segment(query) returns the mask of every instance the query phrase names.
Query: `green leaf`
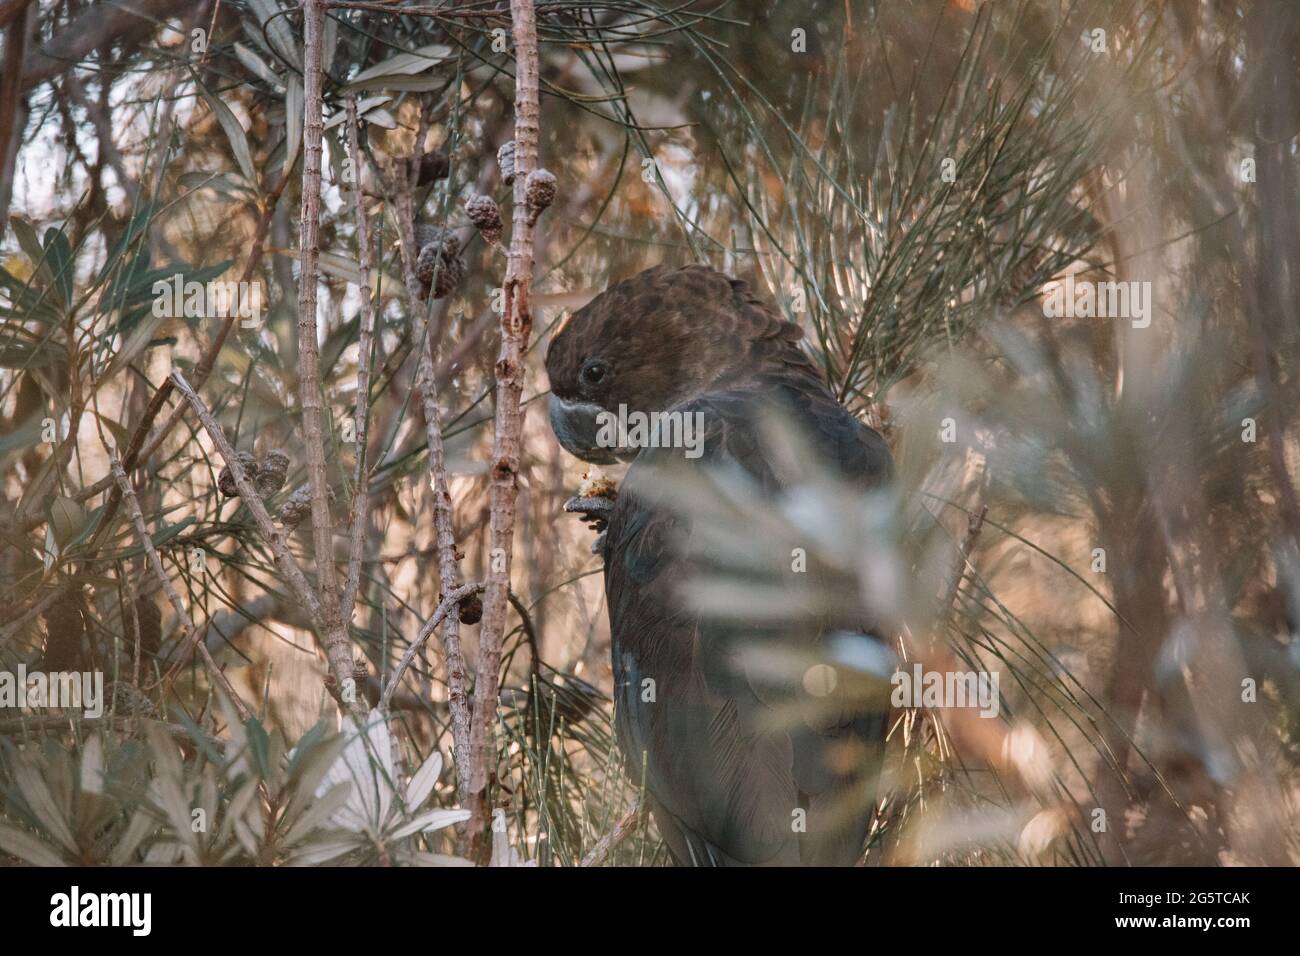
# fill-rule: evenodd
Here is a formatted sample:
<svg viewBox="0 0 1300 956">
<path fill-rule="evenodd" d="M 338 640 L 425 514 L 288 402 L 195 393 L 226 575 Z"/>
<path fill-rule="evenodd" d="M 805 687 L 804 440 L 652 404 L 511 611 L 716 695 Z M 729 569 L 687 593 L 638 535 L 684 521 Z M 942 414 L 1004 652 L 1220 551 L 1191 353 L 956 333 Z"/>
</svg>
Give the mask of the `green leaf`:
<svg viewBox="0 0 1300 956">
<path fill-rule="evenodd" d="M 430 44 L 410 52 L 398 54 L 380 63 L 359 72 L 343 87 L 343 92 L 348 92 L 372 89 L 408 89 L 395 84 L 431 70 L 451 55 L 450 47 L 440 44 Z M 438 77 L 431 76 L 420 79 L 436 83 L 441 82 Z"/>
<path fill-rule="evenodd" d="M 270 775 L 270 738 L 261 723 L 256 718 L 252 718 L 244 724 L 247 732 L 249 751 L 253 758 L 261 777 L 265 778 Z"/>
<path fill-rule="evenodd" d="M 327 13 L 323 21 L 321 34 L 321 71 L 326 74 L 330 73 L 338 43 L 338 21 L 332 16 Z"/>
<path fill-rule="evenodd" d="M 295 866 L 313 866 L 327 862 L 351 851 L 359 849 L 365 844 L 362 835 L 355 835 L 350 837 L 314 840 L 304 845 L 289 858 L 288 865 Z"/>
<path fill-rule="evenodd" d="M 75 853 L 77 849 L 76 839 L 59 809 L 57 802 L 47 783 L 33 765 L 22 759 L 13 763 L 13 778 L 27 806 L 43 828 L 68 851 Z"/>
<path fill-rule="evenodd" d="M 102 285 L 117 266 L 121 258 L 147 231 L 153 221 L 155 208 L 154 203 L 143 203 L 129 221 L 125 230 L 110 252 L 95 282 L 95 286 Z M 148 243 L 143 243 L 137 253 L 137 259 L 143 258 L 146 264 L 149 260 Z"/>
<path fill-rule="evenodd" d="M 81 529 L 64 547 L 65 551 L 73 548 L 87 540 L 97 529 L 104 512 L 105 506 L 101 505 L 92 510 L 88 515 Z"/>
<path fill-rule="evenodd" d="M 429 867 L 474 867 L 475 863 L 462 857 L 416 851 L 411 854 L 411 858 L 418 866 Z"/>
<path fill-rule="evenodd" d="M 392 99 L 390 93 L 360 98 L 357 103 L 358 119 L 365 119 L 369 111 L 387 103 Z M 347 113 L 346 109 L 340 109 L 327 119 L 323 125 L 323 130 L 328 130 L 346 121 Z"/>
<path fill-rule="evenodd" d="M 4 823 L 0 822 L 0 849 L 32 865 L 42 867 L 61 867 L 67 864 L 53 849 L 33 835 Z"/>
<path fill-rule="evenodd" d="M 297 75 L 289 76 L 286 92 L 286 154 L 283 167 L 286 173 L 295 166 L 302 139 L 304 115 L 304 92 L 302 83 Z"/>
<path fill-rule="evenodd" d="M 34 347 L 22 344 L 0 346 L 0 368 L 22 369 L 47 367 L 60 361 L 61 357 L 56 349 L 46 344 Z"/>
<path fill-rule="evenodd" d="M 113 437 L 116 448 L 123 454 L 130 443 L 131 437 L 127 429 L 120 423 L 97 413 L 96 416 Z"/>
<path fill-rule="evenodd" d="M 284 83 L 272 68 L 254 52 L 242 43 L 236 42 L 234 46 L 235 55 L 246 68 L 278 91 L 284 90 Z"/>
<path fill-rule="evenodd" d="M 299 740 L 296 746 L 290 754 L 288 770 L 291 777 L 295 774 L 298 766 L 306 756 L 326 738 L 328 732 L 325 720 L 320 720 L 309 729 Z"/>
<path fill-rule="evenodd" d="M 182 263 L 172 266 L 143 273 L 135 277 L 131 284 L 122 292 L 117 304 L 124 307 L 148 302 L 150 306 L 146 313 L 152 314 L 152 304 L 159 294 L 154 292 L 154 285 L 163 280 L 171 287 L 179 277 L 183 300 L 185 287 L 189 283 L 196 282 L 204 285 L 219 278 L 229 270 L 235 261 L 228 259 L 214 265 L 197 269 Z M 146 314 L 137 311 L 123 317 L 115 330 L 121 334 L 127 334 Z M 178 315 L 169 317 L 181 319 L 196 319 L 201 317 Z M 156 330 L 157 322 L 149 327 Z"/>
<path fill-rule="evenodd" d="M 150 814 L 142 810 L 137 810 L 132 816 L 130 822 L 111 852 L 110 861 L 113 866 L 124 866 L 135 861 L 135 854 L 142 843 L 157 827 L 157 822 Z"/>
<path fill-rule="evenodd" d="M 343 752 L 347 741 L 343 735 L 338 735 L 313 747 L 309 753 L 303 754 L 304 744 L 300 742 L 294 753 L 290 766 L 290 776 L 296 776 L 292 797 L 287 811 L 291 815 L 304 804 L 309 804 L 315 800 L 314 794 L 321 781 Z"/>
<path fill-rule="evenodd" d="M 10 218 L 10 222 L 21 247 L 32 263 L 35 270 L 46 283 L 53 283 L 53 274 L 45 257 L 45 251 L 32 225 L 25 220 L 15 216 Z"/>
<path fill-rule="evenodd" d="M 165 528 L 150 537 L 156 549 L 160 547 L 165 543 L 178 535 L 188 527 L 196 522 L 195 517 L 191 516 Z M 123 553 L 121 557 L 125 559 L 138 556 L 144 553 L 143 548 L 138 546 Z"/>
<path fill-rule="evenodd" d="M 151 310 L 141 315 L 136 316 L 127 330 L 126 339 L 122 347 L 113 357 L 102 377 L 110 378 L 136 358 L 145 348 L 152 339 L 159 326 L 166 320 L 166 316 L 154 316 Z"/>
<path fill-rule="evenodd" d="M 386 109 L 380 108 L 372 110 L 366 114 L 365 120 L 372 125 L 391 130 L 397 128 L 398 123 L 395 117 Z"/>
<path fill-rule="evenodd" d="M 73 252 L 66 236 L 61 229 L 50 228 L 46 231 L 44 245 L 45 253 L 54 277 L 54 288 L 61 295 L 64 306 L 70 305 L 73 299 L 73 279 L 74 267 Z"/>
<path fill-rule="evenodd" d="M 297 843 L 323 824 L 338 810 L 344 806 L 352 792 L 353 784 L 349 781 L 342 781 L 334 786 L 320 798 L 311 804 L 293 824 L 285 835 L 285 842 L 290 845 Z"/>
<path fill-rule="evenodd" d="M 413 776 L 407 788 L 405 799 L 408 811 L 415 811 L 424 804 L 431 793 L 442 769 L 443 762 L 440 752 L 435 748 L 419 769 Z"/>
<path fill-rule="evenodd" d="M 64 548 L 75 537 L 84 530 L 87 523 L 87 516 L 84 508 L 72 498 L 60 495 L 55 497 L 48 509 L 48 518 L 56 540 Z"/>
<path fill-rule="evenodd" d="M 13 432 L 0 436 L 0 456 L 16 449 L 30 447 L 36 443 L 41 433 L 40 416 L 33 416 L 24 426 Z M 4 361 L 0 358 L 0 367 L 7 367 Z"/>
<path fill-rule="evenodd" d="M 193 516 L 185 518 L 179 522 L 171 525 L 151 537 L 155 547 L 158 547 L 175 537 L 188 527 L 197 521 Z"/>
<path fill-rule="evenodd" d="M 391 839 L 398 840 L 419 832 L 430 832 L 450 826 L 469 819 L 470 815 L 470 810 L 454 809 L 434 809 L 421 814 L 409 820 L 391 834 Z"/>
<path fill-rule="evenodd" d="M 0 267 L 0 286 L 7 290 L 12 305 L 8 307 L 0 307 L 0 313 L 22 321 L 34 320 L 49 323 L 59 322 L 61 315 L 60 311 L 52 304 L 50 296 L 44 294 L 40 289 L 22 281 Z"/>
<path fill-rule="evenodd" d="M 230 142 L 236 160 L 243 174 L 251 186 L 257 189 L 258 181 L 247 137 L 235 114 L 211 91 L 195 76 L 195 82 L 201 94 L 210 107 Z"/>
<path fill-rule="evenodd" d="M 257 18 L 259 25 L 263 26 L 275 51 L 298 71 L 302 70 L 302 61 L 300 52 L 295 40 L 294 32 L 284 10 L 273 0 L 247 0 L 247 4 Z"/>
</svg>

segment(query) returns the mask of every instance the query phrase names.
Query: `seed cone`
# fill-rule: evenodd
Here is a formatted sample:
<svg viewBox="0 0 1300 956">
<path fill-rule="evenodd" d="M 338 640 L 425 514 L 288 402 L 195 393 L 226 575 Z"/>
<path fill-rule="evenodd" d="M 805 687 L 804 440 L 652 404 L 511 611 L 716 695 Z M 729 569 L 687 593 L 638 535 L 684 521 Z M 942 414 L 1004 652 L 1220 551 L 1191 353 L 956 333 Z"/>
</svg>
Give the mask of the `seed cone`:
<svg viewBox="0 0 1300 956">
<path fill-rule="evenodd" d="M 526 200 L 530 209 L 540 212 L 551 205 L 556 195 L 557 189 L 557 181 L 555 176 L 546 169 L 534 169 L 528 176 L 525 182 L 525 190 Z"/>
<path fill-rule="evenodd" d="M 105 691 L 111 696 L 113 711 L 119 715 L 131 715 L 149 717 L 156 717 L 158 713 L 157 709 L 150 698 L 129 683 L 121 681 L 108 684 Z"/>
<path fill-rule="evenodd" d="M 512 185 L 515 178 L 515 143 L 513 139 L 500 146 L 497 155 L 497 160 L 502 179 L 507 185 Z"/>
<path fill-rule="evenodd" d="M 282 524 L 289 528 L 296 528 L 305 519 L 309 518 L 311 513 L 311 489 L 310 484 L 304 484 L 293 492 L 282 504 L 279 513 L 279 517 Z M 328 499 L 331 504 L 336 503 L 336 497 L 332 487 L 328 492 Z"/>
<path fill-rule="evenodd" d="M 474 195 L 465 204 L 466 213 L 468 217 L 480 231 L 486 241 L 495 243 L 500 237 L 503 230 L 503 223 L 497 203 L 490 196 L 480 195 Z"/>
<path fill-rule="evenodd" d="M 435 298 L 442 298 L 454 292 L 464 277 L 465 267 L 459 255 L 460 242 L 453 232 L 422 224 L 416 230 L 416 243 L 419 251 L 416 263 L 416 274 L 423 287 L 426 297 L 431 289 Z"/>
<path fill-rule="evenodd" d="M 273 449 L 267 453 L 259 468 L 255 483 L 256 489 L 264 501 L 280 490 L 284 486 L 289 464 L 289 455 L 281 449 Z"/>
<path fill-rule="evenodd" d="M 228 464 L 222 468 L 218 478 L 218 488 L 222 495 L 228 498 L 239 496 L 239 492 Z M 237 457 L 247 477 L 255 482 L 258 474 L 258 465 L 254 456 L 248 452 L 238 452 Z"/>
<path fill-rule="evenodd" d="M 279 517 L 281 521 L 286 527 L 295 528 L 310 514 L 311 506 L 311 493 L 309 485 L 304 485 L 293 492 L 283 503 L 280 508 Z"/>
<path fill-rule="evenodd" d="M 460 623 L 468 625 L 477 624 L 481 620 L 483 612 L 483 605 L 480 595 L 476 593 L 462 598 L 458 605 L 458 615 Z"/>
</svg>

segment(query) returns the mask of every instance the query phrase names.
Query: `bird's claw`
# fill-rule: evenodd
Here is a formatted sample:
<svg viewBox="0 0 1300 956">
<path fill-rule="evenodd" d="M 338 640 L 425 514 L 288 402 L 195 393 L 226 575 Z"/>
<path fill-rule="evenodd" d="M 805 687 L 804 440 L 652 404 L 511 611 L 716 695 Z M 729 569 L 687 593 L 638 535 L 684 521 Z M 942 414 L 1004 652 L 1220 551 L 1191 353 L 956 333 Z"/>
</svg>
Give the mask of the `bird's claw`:
<svg viewBox="0 0 1300 956">
<path fill-rule="evenodd" d="M 598 497 L 574 496 L 567 500 L 562 507 L 565 512 L 577 514 L 595 530 L 603 530 L 607 526 L 614 507 L 614 501 L 606 497 Z"/>
<path fill-rule="evenodd" d="M 563 510 L 567 513 L 577 514 L 593 530 L 599 533 L 591 547 L 592 554 L 602 555 L 606 537 L 606 532 L 615 502 L 610 498 L 602 496 L 578 496 L 570 497 L 563 505 Z"/>
</svg>

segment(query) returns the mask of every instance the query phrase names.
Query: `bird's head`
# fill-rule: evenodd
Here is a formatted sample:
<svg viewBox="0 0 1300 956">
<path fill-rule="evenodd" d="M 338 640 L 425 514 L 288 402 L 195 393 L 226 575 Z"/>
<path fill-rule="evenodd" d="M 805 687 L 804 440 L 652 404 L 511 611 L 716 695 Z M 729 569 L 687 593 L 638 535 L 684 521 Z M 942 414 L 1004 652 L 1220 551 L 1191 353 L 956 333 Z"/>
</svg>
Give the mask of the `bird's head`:
<svg viewBox="0 0 1300 956">
<path fill-rule="evenodd" d="M 802 331 L 752 295 L 745 284 L 701 265 L 676 269 L 653 268 L 615 284 L 572 315 L 553 334 L 546 359 L 551 388 L 550 421 L 557 438 L 568 451 L 584 460 L 605 465 L 635 457 L 638 449 L 620 448 L 600 439 L 603 414 L 662 412 L 718 387 L 740 385 L 773 363 L 808 364 L 796 345 Z"/>
</svg>

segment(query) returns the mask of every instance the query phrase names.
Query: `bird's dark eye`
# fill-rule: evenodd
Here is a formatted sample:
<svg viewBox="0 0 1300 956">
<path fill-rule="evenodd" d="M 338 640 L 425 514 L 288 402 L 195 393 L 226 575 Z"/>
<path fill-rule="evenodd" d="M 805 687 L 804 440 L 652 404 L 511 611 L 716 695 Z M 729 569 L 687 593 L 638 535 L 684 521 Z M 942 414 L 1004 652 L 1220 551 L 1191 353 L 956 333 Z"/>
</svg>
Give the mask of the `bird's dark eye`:
<svg viewBox="0 0 1300 956">
<path fill-rule="evenodd" d="M 593 386 L 598 385 L 604 381 L 608 372 L 607 368 L 604 364 L 597 361 L 590 361 L 584 365 L 580 373 L 582 383 L 586 385 Z"/>
</svg>

